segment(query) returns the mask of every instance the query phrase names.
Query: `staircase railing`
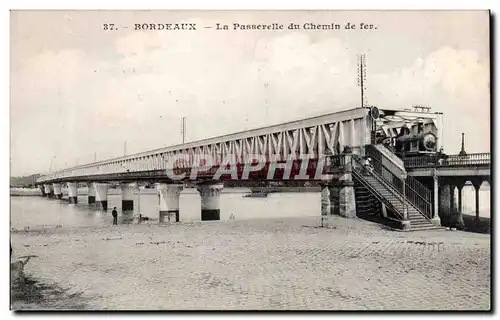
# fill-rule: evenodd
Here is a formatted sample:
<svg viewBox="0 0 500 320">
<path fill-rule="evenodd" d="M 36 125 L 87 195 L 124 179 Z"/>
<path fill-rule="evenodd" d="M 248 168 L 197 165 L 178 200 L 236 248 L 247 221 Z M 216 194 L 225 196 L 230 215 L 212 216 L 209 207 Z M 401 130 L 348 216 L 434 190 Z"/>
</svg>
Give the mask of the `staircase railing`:
<svg viewBox="0 0 500 320">
<path fill-rule="evenodd" d="M 392 185 L 385 180 L 376 170 L 367 170 L 364 166 L 363 160 L 357 155 L 352 155 L 352 171 L 356 178 L 368 189 L 381 201 L 402 220 L 406 220 L 407 218 L 406 213 L 401 211 L 397 209 L 375 188 L 369 183 L 368 183 L 364 177 L 366 175 L 372 176 L 374 178 L 380 183 L 392 191 L 396 195 L 395 199 L 401 203 L 403 208 L 405 208 L 406 204 L 404 196 Z"/>
<path fill-rule="evenodd" d="M 409 176 L 405 174 L 400 176 L 394 174 L 395 170 L 386 166 L 383 162 L 387 163 L 391 163 L 391 159 L 387 157 L 376 148 L 372 146 L 366 148 L 366 154 L 371 158 L 375 171 L 377 171 L 388 184 L 392 184 L 397 190 L 399 194 L 404 196 L 412 206 L 416 208 L 422 215 L 429 219 L 432 217 L 432 194 L 430 190 L 413 177 Z M 383 158 L 385 161 L 381 161 Z"/>
<path fill-rule="evenodd" d="M 406 194 L 408 201 L 422 213 L 424 214 L 426 218 L 431 219 L 432 217 L 432 192 L 412 176 L 407 176 L 405 183 L 407 192 Z"/>
<path fill-rule="evenodd" d="M 380 162 L 390 171 L 395 175 L 399 177 L 403 177 L 407 175 L 406 169 L 403 161 L 390 150 L 382 144 L 375 145 L 366 145 L 366 154 L 374 158 Z"/>
</svg>

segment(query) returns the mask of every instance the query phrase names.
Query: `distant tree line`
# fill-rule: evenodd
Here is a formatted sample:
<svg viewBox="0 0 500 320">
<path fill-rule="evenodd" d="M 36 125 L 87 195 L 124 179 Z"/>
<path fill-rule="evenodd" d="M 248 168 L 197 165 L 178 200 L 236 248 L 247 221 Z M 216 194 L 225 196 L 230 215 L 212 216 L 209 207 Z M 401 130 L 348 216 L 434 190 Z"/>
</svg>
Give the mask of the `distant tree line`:
<svg viewBox="0 0 500 320">
<path fill-rule="evenodd" d="M 24 176 L 14 177 L 10 177 L 10 187 L 16 187 L 21 188 L 19 187 L 28 188 L 34 188 L 35 186 L 36 181 L 40 176 L 40 174 L 32 174 L 34 175 Z"/>
</svg>

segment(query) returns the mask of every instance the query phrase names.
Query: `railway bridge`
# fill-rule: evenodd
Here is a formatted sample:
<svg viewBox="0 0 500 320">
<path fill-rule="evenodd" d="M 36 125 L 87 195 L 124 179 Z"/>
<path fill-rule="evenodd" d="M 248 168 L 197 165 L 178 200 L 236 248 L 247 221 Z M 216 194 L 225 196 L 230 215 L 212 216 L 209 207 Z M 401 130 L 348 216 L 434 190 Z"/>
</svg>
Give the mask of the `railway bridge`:
<svg viewBox="0 0 500 320">
<path fill-rule="evenodd" d="M 154 184 L 159 194 L 159 218 L 160 224 L 167 217 L 174 216 L 177 222 L 181 220 L 179 209 L 179 195 L 186 183 L 195 184 L 201 196 L 201 220 L 220 220 L 219 198 L 225 182 L 237 182 L 242 184 L 259 181 L 273 181 L 316 182 L 321 185 L 322 218 L 327 224 L 331 215 L 336 214 L 349 218 L 380 213 L 384 218 L 397 221 L 401 228 L 413 230 L 453 224 L 457 215 L 450 192 L 452 186 L 462 186 L 456 183 L 456 177 L 466 177 L 472 181 L 489 180 L 490 172 L 490 154 L 459 156 L 449 156 L 446 163 L 432 162 L 425 156 L 400 159 L 385 145 L 376 140 L 376 136 L 394 137 L 400 135 L 403 129 L 416 133 L 420 130 L 433 133 L 438 138 L 436 148 L 441 148 L 442 114 L 438 113 L 370 108 L 356 108 L 325 115 L 148 151 L 122 157 L 76 166 L 41 176 L 37 181 L 43 196 L 62 199 L 62 185 L 68 185 L 68 202 L 76 204 L 78 185 L 86 184 L 88 188 L 88 204 L 107 210 L 107 194 L 110 185 L 119 185 L 122 191 L 122 210 L 133 210 L 133 193 L 138 184 Z M 369 171 L 364 163 L 363 156 L 370 156 L 373 162 Z M 433 184 L 427 183 L 430 176 Z"/>
</svg>

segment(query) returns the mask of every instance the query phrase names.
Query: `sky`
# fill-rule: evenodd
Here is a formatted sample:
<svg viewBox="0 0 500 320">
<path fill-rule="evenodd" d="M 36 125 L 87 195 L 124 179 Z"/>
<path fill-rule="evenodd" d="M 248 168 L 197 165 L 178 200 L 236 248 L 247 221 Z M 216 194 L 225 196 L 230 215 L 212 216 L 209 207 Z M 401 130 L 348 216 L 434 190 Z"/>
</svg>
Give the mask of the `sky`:
<svg viewBox="0 0 500 320">
<path fill-rule="evenodd" d="M 357 83 L 357 55 L 365 53 L 367 66 L 366 103 L 383 108 L 409 109 L 413 105 L 428 105 L 433 112 L 444 112 L 443 144 L 445 153 L 459 153 L 462 132 L 464 132 L 466 152 L 490 152 L 490 110 L 489 17 L 487 11 L 11 11 L 10 50 L 11 66 L 10 101 L 11 151 L 11 176 L 43 173 L 89 162 L 123 156 L 125 147 L 128 154 L 181 143 L 181 118 L 186 117 L 186 141 L 193 141 L 258 127 L 354 108 L 361 104 Z M 135 23 L 196 23 L 198 29 L 180 31 L 134 30 Z M 232 30 L 233 24 L 284 24 L 284 30 Z M 304 23 L 341 25 L 341 30 L 303 30 Z M 359 23 L 372 24 L 374 29 L 360 30 Z M 228 25 L 230 30 L 216 30 L 216 23 Z M 286 29 L 290 23 L 301 25 L 299 30 Z M 103 30 L 103 24 L 114 24 L 114 30 Z M 344 29 L 347 23 L 356 25 L 356 29 Z"/>
</svg>

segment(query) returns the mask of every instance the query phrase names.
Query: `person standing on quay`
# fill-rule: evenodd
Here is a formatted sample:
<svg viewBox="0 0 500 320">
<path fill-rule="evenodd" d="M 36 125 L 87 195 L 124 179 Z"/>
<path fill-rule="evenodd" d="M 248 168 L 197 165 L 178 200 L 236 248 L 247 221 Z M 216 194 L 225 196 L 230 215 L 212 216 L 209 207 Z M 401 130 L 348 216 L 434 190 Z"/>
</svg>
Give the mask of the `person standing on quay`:
<svg viewBox="0 0 500 320">
<path fill-rule="evenodd" d="M 112 211 L 113 221 L 113 225 L 117 225 L 117 211 L 115 206 Z"/>
</svg>

